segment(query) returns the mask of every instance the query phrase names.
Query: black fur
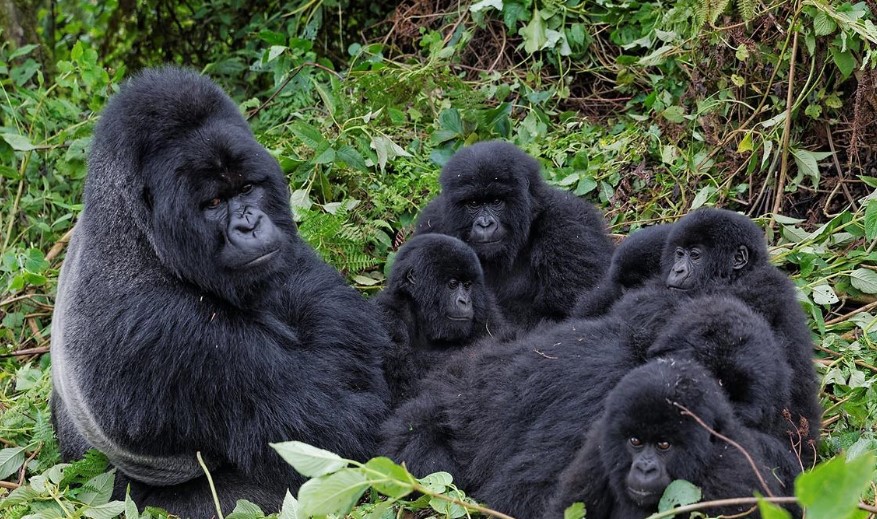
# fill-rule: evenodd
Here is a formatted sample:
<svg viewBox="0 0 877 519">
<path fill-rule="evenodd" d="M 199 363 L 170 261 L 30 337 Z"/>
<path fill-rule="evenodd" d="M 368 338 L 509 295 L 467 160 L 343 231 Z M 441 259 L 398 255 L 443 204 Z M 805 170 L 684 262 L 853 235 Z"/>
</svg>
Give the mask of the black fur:
<svg viewBox="0 0 877 519">
<path fill-rule="evenodd" d="M 642 286 L 649 280 L 661 275 L 661 253 L 671 228 L 670 223 L 643 228 L 631 234 L 621 242 L 613 254 L 608 271 L 595 289 L 580 296 L 572 315 L 576 317 L 595 317 L 606 314 L 615 302 L 628 290 Z"/>
<path fill-rule="evenodd" d="M 291 217 L 287 184 L 277 162 L 257 143 L 234 102 L 211 81 L 192 72 L 171 67 L 145 71 L 126 83 L 105 109 L 94 135 L 83 209 L 62 269 L 52 329 L 53 415 L 64 459 L 78 458 L 90 446 L 105 452 L 118 469 L 116 498 L 128 482 L 137 505 L 158 505 L 185 517 L 209 517 L 216 513 L 195 453 L 201 451 L 215 478 L 226 513 L 238 498 L 250 499 L 268 510 L 278 509 L 288 485 L 294 492 L 303 479 L 269 447 L 268 442 L 299 439 L 361 461 L 374 455 L 373 432 L 387 410 L 388 391 L 380 370 L 380 352 L 390 346 L 383 328 L 368 325 L 380 319 L 375 311 L 299 238 Z"/>
<path fill-rule="evenodd" d="M 492 141 L 475 144 L 456 153 L 443 169 L 440 178 L 442 193 L 425 208 L 418 220 L 417 233 L 441 233 L 457 237 L 472 246 L 481 261 L 488 287 L 495 293 L 500 309 L 509 322 L 531 328 L 543 320 L 559 321 L 569 316 L 578 296 L 596 285 L 606 271 L 613 249 L 602 218 L 593 206 L 569 193 L 548 186 L 541 177 L 538 162 L 510 143 Z"/>
<path fill-rule="evenodd" d="M 710 373 L 692 361 L 664 359 L 651 362 L 627 374 L 609 394 L 603 418 L 593 428 L 575 458 L 560 475 L 560 486 L 547 512 L 518 517 L 542 517 L 561 518 L 566 507 L 577 501 L 585 502 L 588 519 L 642 519 L 658 511 L 657 504 L 666 484 L 673 480 L 684 479 L 702 488 L 703 500 L 752 496 L 754 492 L 766 493 L 755 472 L 742 453 L 725 441 L 709 432 L 674 404 L 681 404 L 717 432 L 737 442 L 751 455 L 761 476 L 773 495 L 791 495 L 792 489 L 788 481 L 780 481 L 772 474 L 774 455 L 770 451 L 777 446 L 778 440 L 749 429 L 739 422 L 721 389 Z M 710 510 L 710 514 L 741 514 L 750 509 L 749 505 L 733 505 Z M 658 483 L 658 487 L 638 487 L 636 481 L 642 479 Z M 645 469 L 652 472 L 644 476 Z"/>
<path fill-rule="evenodd" d="M 723 293 L 735 296 L 764 318 L 773 331 L 791 369 L 790 400 L 786 406 L 791 413 L 794 423 L 787 426 L 794 440 L 798 439 L 793 427 L 798 427 L 805 431 L 800 449 L 806 466 L 813 462 L 821 425 L 821 408 L 818 398 L 819 385 L 813 364 L 813 344 L 805 315 L 797 298 L 795 286 L 786 275 L 770 264 L 766 244 L 761 230 L 748 217 L 727 210 L 704 208 L 693 212 L 673 224 L 661 258 L 664 273 L 671 272 L 676 249 L 699 246 L 705 251 L 702 269 L 694 287 L 685 292 Z M 732 266 L 732 259 L 741 245 L 748 249 L 748 260 L 745 266 L 735 270 Z M 806 422 L 806 426 L 799 427 L 799 422 Z"/>
<path fill-rule="evenodd" d="M 395 259 L 387 288 L 375 297 L 374 301 L 386 317 L 393 345 L 384 362 L 384 370 L 395 403 L 409 396 L 416 390 L 416 384 L 430 370 L 441 364 L 454 351 L 484 337 L 504 338 L 511 331 L 501 316 L 492 295 L 486 287 L 478 258 L 472 249 L 463 242 L 453 237 L 435 234 L 415 236 L 400 249 Z M 472 314 L 466 318 L 456 317 L 458 295 L 463 298 L 463 308 Z"/>
</svg>

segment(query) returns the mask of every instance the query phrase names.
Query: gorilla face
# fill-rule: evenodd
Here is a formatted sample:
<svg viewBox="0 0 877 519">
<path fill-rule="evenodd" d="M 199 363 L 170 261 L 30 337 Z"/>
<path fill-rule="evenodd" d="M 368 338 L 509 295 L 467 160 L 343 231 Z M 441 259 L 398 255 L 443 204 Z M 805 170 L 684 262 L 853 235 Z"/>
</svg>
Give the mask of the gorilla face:
<svg viewBox="0 0 877 519">
<path fill-rule="evenodd" d="M 706 370 L 691 361 L 661 360 L 652 362 L 631 372 L 613 390 L 607 400 L 607 422 L 602 434 L 602 463 L 609 476 L 614 495 L 645 509 L 654 509 L 671 481 L 678 479 L 698 482 L 703 471 L 709 470 L 708 461 L 712 447 L 712 436 L 689 417 L 681 415 L 681 410 L 672 404 L 678 402 L 694 412 L 716 430 L 716 407 L 723 405 L 722 395 L 709 395 L 718 389 Z"/>
<path fill-rule="evenodd" d="M 235 303 L 285 265 L 283 258 L 293 253 L 291 239 L 295 231 L 287 204 L 288 192 L 277 162 L 244 130 L 207 121 L 169 149 L 148 157 L 144 167 L 148 172 L 146 198 L 152 208 L 152 226 L 156 252 L 162 262 L 181 278 Z"/>
<path fill-rule="evenodd" d="M 398 290 L 405 294 L 412 302 L 418 329 L 422 331 L 430 341 L 460 341 L 472 336 L 477 322 L 482 323 L 487 320 L 486 286 L 477 256 L 466 244 L 450 236 L 431 234 L 418 236 L 406 243 L 397 256 L 390 282 L 390 290 Z"/>
<path fill-rule="evenodd" d="M 533 215 L 538 209 L 532 190 L 540 185 L 539 166 L 537 162 L 515 146 L 506 142 L 492 141 L 479 143 L 463 149 L 456 153 L 443 169 L 440 179 L 447 201 L 445 211 L 454 235 L 471 246 L 483 261 L 496 262 L 509 262 L 528 241 Z"/>
<path fill-rule="evenodd" d="M 724 210 L 706 208 L 690 213 L 673 226 L 664 249 L 662 262 L 668 288 L 683 290 L 699 289 L 711 285 L 726 284 L 744 273 L 754 265 L 766 263 L 767 253 L 762 234 L 755 224 L 745 216 Z"/>
</svg>

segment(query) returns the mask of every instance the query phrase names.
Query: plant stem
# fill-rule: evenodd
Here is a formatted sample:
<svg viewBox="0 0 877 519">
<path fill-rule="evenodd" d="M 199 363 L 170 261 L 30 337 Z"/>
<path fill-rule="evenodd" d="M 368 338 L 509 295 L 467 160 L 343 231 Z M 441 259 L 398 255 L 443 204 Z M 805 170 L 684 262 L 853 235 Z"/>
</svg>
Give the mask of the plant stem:
<svg viewBox="0 0 877 519">
<path fill-rule="evenodd" d="M 220 519 L 224 519 L 224 517 L 214 483 L 211 475 L 203 460 L 202 456 L 200 451 L 196 451 L 196 455 L 198 462 L 205 474 L 207 478 L 209 486 L 217 513 L 217 517 Z"/>
<path fill-rule="evenodd" d="M 786 117 L 784 123 L 781 166 L 777 182 L 774 202 L 771 219 L 770 227 L 773 228 L 776 221 L 776 216 L 779 212 L 781 208 L 782 200 L 787 174 L 788 165 L 789 145 L 791 130 L 791 122 L 793 106 L 793 90 L 795 79 L 795 69 L 798 39 L 798 33 L 792 24 L 793 38 L 791 52 L 787 92 L 786 107 Z"/>
</svg>

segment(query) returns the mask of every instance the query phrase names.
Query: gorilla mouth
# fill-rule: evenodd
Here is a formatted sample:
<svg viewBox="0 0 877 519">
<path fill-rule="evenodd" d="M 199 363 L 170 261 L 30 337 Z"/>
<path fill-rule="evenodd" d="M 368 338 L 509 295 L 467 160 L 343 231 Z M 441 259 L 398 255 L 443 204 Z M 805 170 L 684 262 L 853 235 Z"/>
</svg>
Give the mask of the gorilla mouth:
<svg viewBox="0 0 877 519">
<path fill-rule="evenodd" d="M 648 490 L 637 489 L 632 487 L 628 486 L 627 491 L 631 498 L 639 504 L 645 504 L 654 499 L 655 493 Z"/>
<path fill-rule="evenodd" d="M 256 267 L 265 263 L 271 260 L 280 250 L 279 248 L 270 251 L 258 257 L 243 264 L 240 268 L 249 268 Z"/>
<path fill-rule="evenodd" d="M 467 316 L 449 316 L 451 315 L 447 316 L 448 319 L 454 321 L 471 321 L 472 318 Z"/>
</svg>

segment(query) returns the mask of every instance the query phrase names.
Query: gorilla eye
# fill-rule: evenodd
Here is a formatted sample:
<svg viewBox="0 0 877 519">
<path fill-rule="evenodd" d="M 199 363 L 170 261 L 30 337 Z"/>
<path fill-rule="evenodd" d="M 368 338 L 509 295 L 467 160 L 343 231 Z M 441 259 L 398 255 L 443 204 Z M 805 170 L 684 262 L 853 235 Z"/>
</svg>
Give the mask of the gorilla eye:
<svg viewBox="0 0 877 519">
<path fill-rule="evenodd" d="M 642 443 L 640 439 L 636 437 L 631 437 L 629 440 L 630 444 L 635 447 L 639 447 L 643 444 Z"/>
<path fill-rule="evenodd" d="M 478 208 L 480 205 L 480 203 L 476 200 L 471 200 L 466 203 L 467 207 L 471 208 L 472 209 Z"/>
<path fill-rule="evenodd" d="M 669 449 L 671 445 L 669 442 L 663 441 L 659 441 L 656 445 L 658 449 L 658 450 L 665 451 Z"/>
<path fill-rule="evenodd" d="M 471 288 L 472 283 L 471 281 L 467 281 L 463 283 L 463 287 L 468 290 L 469 289 Z"/>
<path fill-rule="evenodd" d="M 246 194 L 252 191 L 253 187 L 253 184 L 245 184 L 241 189 L 241 193 Z"/>
<path fill-rule="evenodd" d="M 690 258 L 693 260 L 697 260 L 699 259 L 701 255 L 701 251 L 699 249 L 693 248 L 690 252 Z"/>
<path fill-rule="evenodd" d="M 222 204 L 222 199 L 218 197 L 217 197 L 208 201 L 205 205 L 206 208 L 210 209 L 214 209 L 218 207 Z"/>
<path fill-rule="evenodd" d="M 451 279 L 448 283 L 448 287 L 451 289 L 456 289 L 459 285 L 459 281 L 455 279 Z"/>
<path fill-rule="evenodd" d="M 494 206 L 498 206 L 502 204 L 502 200 L 498 199 L 495 199 L 491 201 L 491 205 Z"/>
<path fill-rule="evenodd" d="M 682 258 L 684 255 L 684 249 L 683 249 L 680 247 L 675 250 L 675 256 L 678 258 Z"/>
</svg>

